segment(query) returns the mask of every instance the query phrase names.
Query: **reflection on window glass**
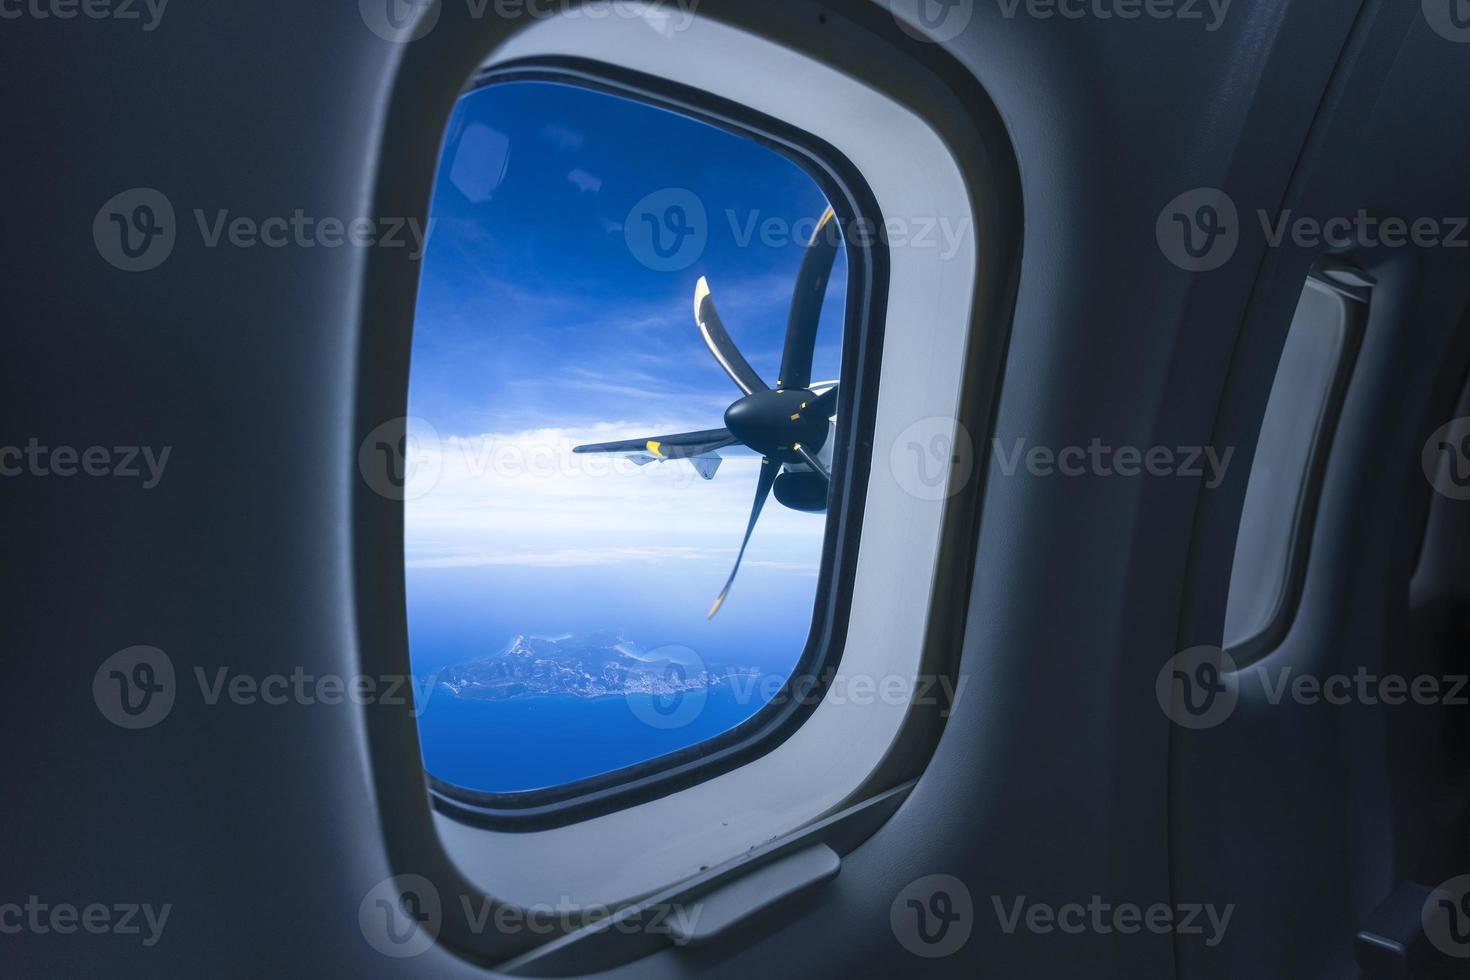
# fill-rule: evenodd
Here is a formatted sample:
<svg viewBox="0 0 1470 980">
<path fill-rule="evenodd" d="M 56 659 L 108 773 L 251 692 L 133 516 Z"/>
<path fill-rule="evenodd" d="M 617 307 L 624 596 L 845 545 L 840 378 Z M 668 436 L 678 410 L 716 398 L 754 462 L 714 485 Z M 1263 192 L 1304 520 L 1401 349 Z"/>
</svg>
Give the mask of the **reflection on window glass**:
<svg viewBox="0 0 1470 980">
<path fill-rule="evenodd" d="M 426 770 L 447 784 L 479 792 L 510 793 L 560 786 L 666 755 L 723 734 L 758 712 L 790 676 L 807 645 L 816 594 L 828 495 L 847 268 L 838 230 L 821 189 L 794 162 L 753 140 L 634 100 L 565 84 L 515 81 L 489 85 L 463 96 L 450 123 L 433 198 L 412 350 L 405 542 L 411 653 L 415 675 L 433 686 L 418 720 Z"/>
<path fill-rule="evenodd" d="M 1228 649 L 1250 640 L 1269 627 L 1285 600 L 1298 524 L 1300 503 L 1307 491 L 1317 446 L 1346 347 L 1348 326 L 1343 298 L 1329 288 L 1310 280 L 1297 307 L 1268 401 L 1242 513 L 1227 604 L 1225 643 Z"/>
</svg>

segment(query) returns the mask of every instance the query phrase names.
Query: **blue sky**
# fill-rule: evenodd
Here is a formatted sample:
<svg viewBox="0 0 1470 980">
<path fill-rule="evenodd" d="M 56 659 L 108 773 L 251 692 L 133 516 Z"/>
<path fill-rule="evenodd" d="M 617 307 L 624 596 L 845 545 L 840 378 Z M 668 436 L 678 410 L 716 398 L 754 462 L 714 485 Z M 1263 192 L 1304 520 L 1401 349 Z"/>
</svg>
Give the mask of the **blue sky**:
<svg viewBox="0 0 1470 980">
<path fill-rule="evenodd" d="M 463 97 L 451 121 L 431 208 L 432 226 L 421 275 L 410 388 L 410 414 L 431 424 L 439 440 L 425 448 L 438 480 L 406 505 L 411 626 L 417 670 L 495 652 L 512 633 L 614 627 L 643 647 L 680 642 L 715 660 L 780 664 L 795 661 L 809 620 L 825 519 L 768 505 L 731 600 L 713 624 L 703 619 L 733 561 L 751 504 L 758 459 L 731 453 L 713 481 L 700 481 L 686 462 L 643 466 L 570 454 L 571 445 L 721 426 L 723 410 L 741 394 L 704 347 L 691 313 L 695 282 L 705 274 L 730 333 L 759 374 L 774 383 L 802 244 L 782 229 L 809 227 L 827 206 L 821 191 L 799 167 L 763 145 L 681 116 L 609 95 L 552 83 L 515 82 L 491 86 Z M 623 225 L 636 202 L 667 187 L 691 190 L 706 207 L 707 245 L 692 266 L 658 272 L 637 261 Z M 846 266 L 840 255 L 819 333 L 814 378 L 837 378 Z"/>
</svg>

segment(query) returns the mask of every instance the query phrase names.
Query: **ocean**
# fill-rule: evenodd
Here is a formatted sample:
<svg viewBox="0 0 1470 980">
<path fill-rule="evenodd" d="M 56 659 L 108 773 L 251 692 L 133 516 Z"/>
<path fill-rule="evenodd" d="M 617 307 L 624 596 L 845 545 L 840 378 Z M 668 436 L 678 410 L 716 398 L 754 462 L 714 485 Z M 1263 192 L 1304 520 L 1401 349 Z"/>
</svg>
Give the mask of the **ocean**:
<svg viewBox="0 0 1470 980">
<path fill-rule="evenodd" d="M 443 687 L 432 688 L 427 703 L 418 706 L 421 746 L 426 771 L 447 783 L 482 792 L 511 793 L 557 786 L 653 759 L 726 732 L 759 711 L 771 690 L 790 675 L 801 654 L 810 624 L 813 581 L 798 575 L 755 574 L 713 622 L 705 619 L 709 599 L 683 575 L 662 583 L 641 575 L 615 584 L 604 569 L 474 568 L 410 570 L 408 589 L 411 656 L 415 677 L 428 678 L 447 666 L 499 654 L 518 633 L 550 637 L 612 629 L 645 652 L 673 644 L 693 650 L 710 670 L 733 668 L 756 672 L 763 680 L 735 678 L 683 696 L 680 703 L 646 694 L 602 696 L 532 695 L 492 701 L 458 697 Z"/>
</svg>

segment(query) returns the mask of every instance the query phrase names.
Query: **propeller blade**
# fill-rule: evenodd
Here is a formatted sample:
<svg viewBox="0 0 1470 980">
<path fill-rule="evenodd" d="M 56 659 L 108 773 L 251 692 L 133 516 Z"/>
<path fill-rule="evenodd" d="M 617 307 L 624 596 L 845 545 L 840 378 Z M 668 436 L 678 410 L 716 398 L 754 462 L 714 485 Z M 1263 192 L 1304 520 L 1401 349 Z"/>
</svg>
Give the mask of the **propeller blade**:
<svg viewBox="0 0 1470 980">
<path fill-rule="evenodd" d="M 694 298 L 694 313 L 696 321 L 707 346 L 725 371 L 746 395 L 770 389 L 749 364 L 730 338 L 716 310 L 707 279 L 702 276 L 697 283 Z"/>
<path fill-rule="evenodd" d="M 842 244 L 835 228 L 828 228 L 835 215 L 830 205 L 823 215 L 806 249 L 798 275 L 790 310 L 780 373 L 777 383 L 777 389 L 801 389 L 810 385 L 814 349 L 821 311 L 836 256 Z"/>
<path fill-rule="evenodd" d="M 724 603 L 733 585 L 746 549 L 764 505 L 773 487 L 782 465 L 767 458 L 763 458 L 754 502 L 748 525 L 732 571 L 723 589 L 710 609 L 707 619 L 713 619 Z"/>
<path fill-rule="evenodd" d="M 737 444 L 738 440 L 725 428 L 597 444 L 591 444 L 574 447 L 573 453 L 608 453 L 612 454 L 645 453 L 659 459 L 682 459 L 695 457 Z"/>
<path fill-rule="evenodd" d="M 817 413 L 824 417 L 829 419 L 835 415 L 837 410 L 839 394 L 839 387 L 834 386 L 817 397 L 815 401 L 810 402 L 805 411 Z"/>
</svg>

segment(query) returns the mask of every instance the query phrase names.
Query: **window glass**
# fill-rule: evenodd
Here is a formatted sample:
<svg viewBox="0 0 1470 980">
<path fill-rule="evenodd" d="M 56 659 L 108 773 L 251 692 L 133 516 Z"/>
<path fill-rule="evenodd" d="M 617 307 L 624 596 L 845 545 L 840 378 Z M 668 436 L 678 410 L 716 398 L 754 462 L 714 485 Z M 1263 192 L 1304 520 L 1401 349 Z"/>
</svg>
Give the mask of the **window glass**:
<svg viewBox="0 0 1470 980">
<path fill-rule="evenodd" d="M 412 350 L 405 548 L 411 655 L 415 674 L 430 692 L 418 715 L 425 768 L 443 783 L 487 794 L 553 788 L 632 766 L 717 737 L 755 715 L 789 678 L 807 646 L 819 582 L 847 281 L 846 257 L 824 194 L 804 169 L 756 140 L 632 99 L 562 83 L 510 80 L 475 89 L 460 100 L 449 126 L 432 201 Z"/>
<path fill-rule="evenodd" d="M 1237 647 L 1265 631 L 1283 608 L 1299 537 L 1310 533 L 1310 528 L 1299 526 L 1304 495 L 1315 490 L 1309 486 L 1317 455 L 1329 434 L 1326 430 L 1333 393 L 1348 342 L 1347 301 L 1330 288 L 1310 280 L 1295 313 L 1271 392 L 1250 477 L 1239 529 L 1226 614 L 1225 647 Z"/>
</svg>

